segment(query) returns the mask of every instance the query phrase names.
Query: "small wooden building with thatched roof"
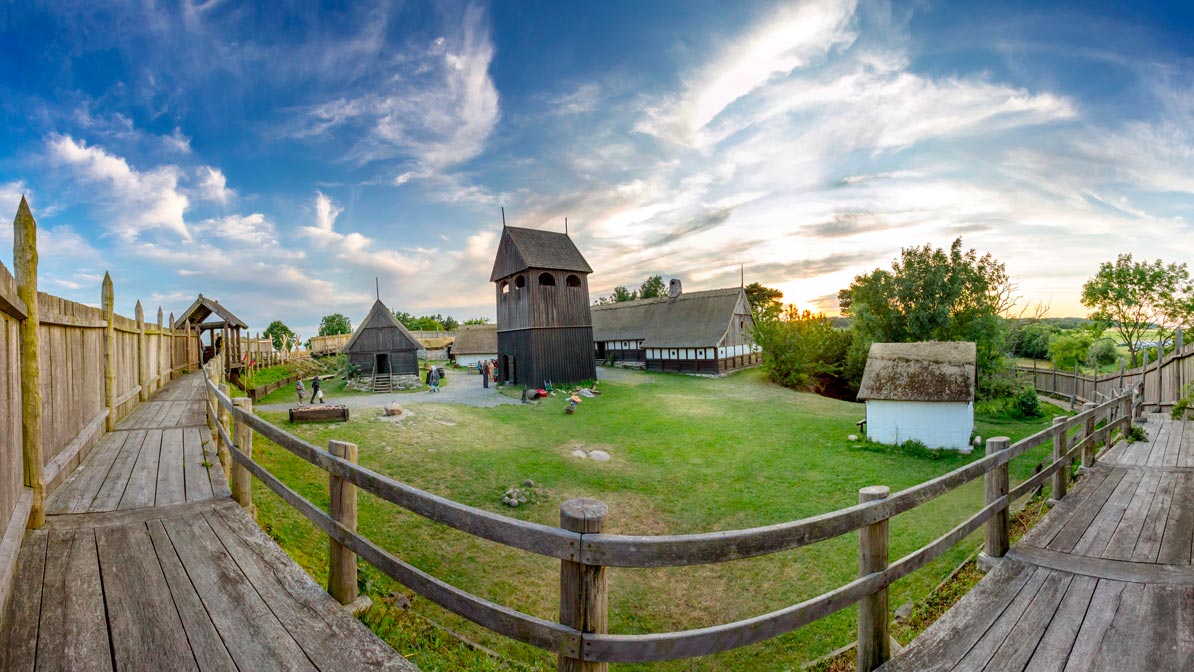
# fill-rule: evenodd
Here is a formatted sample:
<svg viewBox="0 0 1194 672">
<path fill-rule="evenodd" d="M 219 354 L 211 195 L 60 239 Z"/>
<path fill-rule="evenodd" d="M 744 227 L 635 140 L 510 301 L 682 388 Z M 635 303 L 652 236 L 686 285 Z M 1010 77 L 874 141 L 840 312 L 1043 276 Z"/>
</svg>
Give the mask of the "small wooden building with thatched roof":
<svg viewBox="0 0 1194 672">
<path fill-rule="evenodd" d="M 974 424 L 974 403 L 976 379 L 976 345 L 972 342 L 919 342 L 915 343 L 875 343 L 871 345 L 858 395 L 859 400 L 866 403 L 867 439 L 892 445 L 915 439 L 930 448 L 956 449 L 968 453 L 971 447 L 970 438 Z"/>
<path fill-rule="evenodd" d="M 377 386 L 377 381 L 388 381 L 395 376 L 419 376 L 418 354 L 421 344 L 397 319 L 387 306 L 379 299 L 373 305 L 369 313 L 340 351 L 348 356 L 350 363 L 360 368 L 361 374 L 373 378 L 375 390 L 388 389 L 388 385 Z"/>
<path fill-rule="evenodd" d="M 668 296 L 593 306 L 592 312 L 595 355 L 598 361 L 641 362 L 647 370 L 702 374 L 720 374 L 756 365 L 759 361 L 759 349 L 753 339 L 753 317 L 743 289 L 739 287 L 683 293 L 679 279 L 671 279 Z"/>
<path fill-rule="evenodd" d="M 498 347 L 497 326 L 492 324 L 472 325 L 461 325 L 458 329 L 455 339 L 449 347 L 449 356 L 457 366 L 475 367 L 478 361 L 496 360 L 498 356 Z"/>
<path fill-rule="evenodd" d="M 496 288 L 499 381 L 534 387 L 543 386 L 549 381 L 555 384 L 566 384 L 595 378 L 596 372 L 593 354 L 593 339 L 587 279 L 592 270 L 567 233 L 510 227 L 503 228 L 491 276 Z"/>
</svg>

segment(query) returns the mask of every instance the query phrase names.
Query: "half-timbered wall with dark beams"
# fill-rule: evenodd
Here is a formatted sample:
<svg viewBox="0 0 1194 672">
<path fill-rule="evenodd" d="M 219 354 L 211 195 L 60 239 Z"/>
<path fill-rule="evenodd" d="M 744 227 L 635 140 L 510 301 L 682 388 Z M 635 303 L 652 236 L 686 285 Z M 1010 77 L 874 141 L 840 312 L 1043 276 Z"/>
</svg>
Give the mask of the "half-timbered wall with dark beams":
<svg viewBox="0 0 1194 672">
<path fill-rule="evenodd" d="M 497 312 L 498 363 L 500 380 L 530 387 L 539 387 L 547 383 L 562 384 L 596 378 L 587 274 L 591 271 L 565 234 L 519 229 L 504 229 L 495 262 L 494 277 Z"/>
</svg>

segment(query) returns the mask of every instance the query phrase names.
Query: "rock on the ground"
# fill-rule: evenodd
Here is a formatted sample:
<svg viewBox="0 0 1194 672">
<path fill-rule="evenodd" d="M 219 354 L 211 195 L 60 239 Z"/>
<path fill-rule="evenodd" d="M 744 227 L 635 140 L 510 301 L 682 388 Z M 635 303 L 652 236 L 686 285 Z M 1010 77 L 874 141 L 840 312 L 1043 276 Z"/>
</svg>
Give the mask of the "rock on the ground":
<svg viewBox="0 0 1194 672">
<path fill-rule="evenodd" d="M 402 406 L 395 402 L 391 402 L 384 407 L 386 417 L 387 416 L 400 416 L 403 412 Z"/>
<path fill-rule="evenodd" d="M 582 450 L 579 449 L 571 451 L 571 456 L 581 459 L 585 459 L 588 455 Z"/>
<path fill-rule="evenodd" d="M 522 484 L 523 487 L 530 488 L 534 488 L 535 484 L 533 480 L 529 479 L 526 479 Z"/>
<path fill-rule="evenodd" d="M 853 442 L 858 440 L 858 436 L 854 434 L 850 434 L 849 436 L 848 434 L 848 440 Z"/>
<path fill-rule="evenodd" d="M 902 621 L 908 617 L 912 613 L 913 606 L 911 602 L 906 602 L 895 610 L 895 620 Z"/>
<path fill-rule="evenodd" d="M 982 437 L 976 435 L 973 440 L 973 444 L 974 446 L 978 446 L 982 445 Z"/>
<path fill-rule="evenodd" d="M 588 453 L 588 458 L 598 461 L 608 461 L 611 457 L 609 453 L 603 450 L 593 450 Z"/>
</svg>

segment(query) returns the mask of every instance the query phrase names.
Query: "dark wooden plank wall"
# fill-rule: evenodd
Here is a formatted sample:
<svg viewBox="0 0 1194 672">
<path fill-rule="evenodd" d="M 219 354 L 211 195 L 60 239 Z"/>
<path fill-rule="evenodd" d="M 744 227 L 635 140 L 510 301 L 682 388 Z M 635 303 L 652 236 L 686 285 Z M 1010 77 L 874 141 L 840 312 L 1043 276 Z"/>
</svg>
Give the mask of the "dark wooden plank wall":
<svg viewBox="0 0 1194 672">
<path fill-rule="evenodd" d="M 495 284 L 497 312 L 497 323 L 499 331 L 538 327 L 561 326 L 591 326 L 592 322 L 589 301 L 587 278 L 586 274 L 540 269 L 530 269 L 504 279 Z M 543 274 L 551 275 L 557 283 L 553 286 L 539 285 L 539 277 Z M 568 276 L 576 276 L 580 281 L 580 287 L 567 287 Z M 526 287 L 516 288 L 516 279 L 520 275 L 526 280 Z M 508 282 L 509 292 L 502 293 L 502 282 Z"/>
<path fill-rule="evenodd" d="M 498 332 L 499 368 L 499 380 L 510 380 L 510 373 L 505 370 L 506 362 L 502 355 L 514 356 L 514 383 L 531 387 L 542 386 L 547 379 L 555 383 L 569 383 L 596 378 L 596 371 L 593 352 L 591 327 L 564 327 L 555 329 L 529 329 L 514 331 Z"/>
<path fill-rule="evenodd" d="M 417 375 L 419 371 L 418 364 L 418 353 L 414 350 L 406 350 L 402 351 L 388 351 L 391 373 L 396 375 L 405 374 Z M 361 368 L 362 372 L 366 374 L 373 372 L 375 364 L 375 352 L 354 352 L 349 354 L 349 362 Z"/>
</svg>

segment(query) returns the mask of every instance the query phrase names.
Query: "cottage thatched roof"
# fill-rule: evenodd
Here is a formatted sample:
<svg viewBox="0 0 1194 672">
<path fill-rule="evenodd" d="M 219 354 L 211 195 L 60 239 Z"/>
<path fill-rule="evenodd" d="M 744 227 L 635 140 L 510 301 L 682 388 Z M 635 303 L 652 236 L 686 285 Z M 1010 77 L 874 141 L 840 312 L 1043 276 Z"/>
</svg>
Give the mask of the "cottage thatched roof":
<svg viewBox="0 0 1194 672">
<path fill-rule="evenodd" d="M 676 298 L 664 297 L 595 306 L 591 308 L 594 341 L 644 340 L 643 347 L 716 347 L 728 330 L 740 304 L 745 305 L 745 297 L 742 288 L 729 288 L 683 293 Z"/>
<path fill-rule="evenodd" d="M 381 300 L 376 300 L 370 312 L 357 328 L 352 337 L 341 349 L 342 353 L 392 352 L 397 351 L 417 350 L 423 346 L 398 320 Z"/>
<path fill-rule="evenodd" d="M 919 342 L 915 343 L 875 343 L 871 345 L 858 396 L 859 400 L 923 401 L 940 402 L 968 402 L 974 399 L 976 372 L 976 345 L 972 342 Z"/>
<path fill-rule="evenodd" d="M 498 353 L 497 342 L 497 326 L 492 324 L 483 325 L 463 325 L 458 328 L 456 338 L 452 345 L 452 353 L 456 355 L 465 354 L 494 354 Z"/>
<path fill-rule="evenodd" d="M 247 324 L 234 315 L 217 301 L 199 294 L 197 298 L 188 308 L 176 322 L 179 326 L 189 322 L 194 326 L 201 324 L 213 313 L 219 316 L 231 327 L 249 328 Z"/>
<path fill-rule="evenodd" d="M 542 230 L 511 227 L 504 227 L 491 276 L 492 282 L 530 268 L 574 271 L 587 274 L 593 271 L 567 234 Z"/>
</svg>

